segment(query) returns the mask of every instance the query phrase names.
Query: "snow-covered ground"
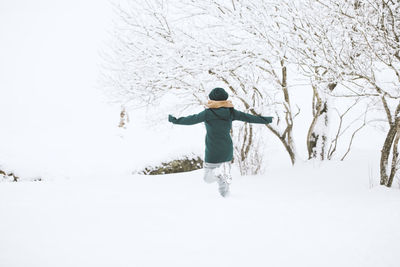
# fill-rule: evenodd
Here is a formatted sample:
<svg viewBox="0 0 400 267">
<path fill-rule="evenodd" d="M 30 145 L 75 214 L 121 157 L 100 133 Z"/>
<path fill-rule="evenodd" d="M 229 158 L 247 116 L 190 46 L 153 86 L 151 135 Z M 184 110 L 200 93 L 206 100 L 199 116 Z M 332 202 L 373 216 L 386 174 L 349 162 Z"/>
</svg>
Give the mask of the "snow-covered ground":
<svg viewBox="0 0 400 267">
<path fill-rule="evenodd" d="M 290 167 L 288 156 L 277 139 L 268 132 L 266 147 L 266 174 L 258 176 L 240 177 L 235 169 L 231 196 L 224 199 L 218 195 L 216 184 L 209 185 L 202 182 L 202 171 L 160 176 L 143 176 L 131 174 L 135 169 L 188 153 L 203 154 L 205 126 L 174 126 L 166 122 L 168 113 L 175 113 L 166 107 L 130 111 L 131 122 L 126 130 L 118 129 L 119 106 L 109 106 L 97 88 L 99 53 L 103 45 L 112 10 L 109 0 L 84 1 L 73 0 L 66 2 L 17 0 L 0 2 L 0 121 L 0 169 L 13 172 L 22 178 L 20 183 L 0 182 L 0 267 L 55 267 L 126 266 L 132 267 L 161 266 L 296 266 L 400 267 L 400 199 L 398 178 L 391 189 L 379 186 L 379 149 L 384 140 L 381 132 L 368 128 L 357 137 L 352 151 L 345 162 L 305 162 L 305 137 L 310 116 L 311 91 L 293 90 L 293 99 L 303 107 L 294 129 L 299 158 L 296 167 Z M 28 182 L 41 177 L 42 182 Z"/>
<path fill-rule="evenodd" d="M 98 177 L 88 180 L 65 180 L 37 182 L 2 183 L 0 187 L 0 267 L 50 266 L 223 266 L 304 266 L 399 267 L 400 235 L 400 195 L 398 191 L 376 186 L 365 165 L 368 160 L 359 161 L 337 162 L 320 165 L 309 163 L 292 168 L 273 166 L 263 176 L 234 177 L 231 196 L 224 199 L 218 195 L 216 184 L 209 185 L 202 182 L 202 170 L 187 173 L 158 176 L 138 176 L 127 174 L 116 174 L 112 177 Z"/>
</svg>

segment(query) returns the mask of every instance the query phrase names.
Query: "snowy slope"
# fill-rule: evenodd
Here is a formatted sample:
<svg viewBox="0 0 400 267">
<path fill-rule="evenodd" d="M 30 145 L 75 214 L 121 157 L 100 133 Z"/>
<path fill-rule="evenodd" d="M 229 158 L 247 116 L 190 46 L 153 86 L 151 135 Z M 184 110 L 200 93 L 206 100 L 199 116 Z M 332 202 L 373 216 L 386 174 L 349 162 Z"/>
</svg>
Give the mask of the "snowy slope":
<svg viewBox="0 0 400 267">
<path fill-rule="evenodd" d="M 400 195 L 398 191 L 375 186 L 368 178 L 367 170 L 360 168 L 366 161 L 344 163 L 333 163 L 316 166 L 312 164 L 300 164 L 292 169 L 276 166 L 270 169 L 266 175 L 249 177 L 235 177 L 231 196 L 225 199 L 218 196 L 216 184 L 209 185 L 202 182 L 201 170 L 188 173 L 159 176 L 139 176 L 115 174 L 110 180 L 105 177 L 82 180 L 78 179 L 37 182 L 3 183 L 0 187 L 0 266 L 10 267 L 41 266 L 142 266 L 302 266 L 397 267 L 400 263 L 398 252 L 400 248 Z"/>
<path fill-rule="evenodd" d="M 306 126 L 310 120 L 310 91 L 293 90 L 293 97 L 303 108 L 295 127 L 295 137 L 300 157 L 298 165 L 291 169 L 285 150 L 274 136 L 266 148 L 266 175 L 243 177 L 235 176 L 231 196 L 225 200 L 218 195 L 216 186 L 202 183 L 202 171 L 164 176 L 135 176 L 130 173 L 135 169 L 182 154 L 194 152 L 202 155 L 204 148 L 204 126 L 181 127 L 167 124 L 166 117 L 175 110 L 160 109 L 130 112 L 131 122 L 125 131 L 117 129 L 120 107 L 109 107 L 96 87 L 99 71 L 99 57 L 112 11 L 110 1 L 34 1 L 0 1 L 0 31 L 2 38 L 0 45 L 0 125 L 0 168 L 15 172 L 25 181 L 41 177 L 43 182 L 0 183 L 0 267 L 127 266 L 131 267 L 162 266 L 305 266 L 398 267 L 400 246 L 400 198 L 398 180 L 391 190 L 378 186 L 378 153 L 384 137 L 371 129 L 361 133 L 347 162 L 304 163 Z M 368 152 L 355 149 L 374 149 Z"/>
</svg>

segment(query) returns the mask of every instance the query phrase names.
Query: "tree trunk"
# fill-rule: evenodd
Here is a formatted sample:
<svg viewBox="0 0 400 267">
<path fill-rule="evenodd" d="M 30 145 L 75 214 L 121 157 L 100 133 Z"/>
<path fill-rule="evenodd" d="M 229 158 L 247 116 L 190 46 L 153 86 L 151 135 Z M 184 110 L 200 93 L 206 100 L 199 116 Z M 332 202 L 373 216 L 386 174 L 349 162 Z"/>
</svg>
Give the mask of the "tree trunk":
<svg viewBox="0 0 400 267">
<path fill-rule="evenodd" d="M 328 106 L 327 101 L 321 99 L 317 90 L 316 86 L 313 85 L 313 119 L 311 123 L 308 131 L 307 138 L 306 143 L 307 141 L 308 158 L 310 159 L 319 157 L 321 160 L 325 160 L 326 148 L 326 144 L 327 140 L 326 131 L 325 131 L 328 125 Z M 316 125 L 323 123 L 324 131 L 316 131 Z"/>
<path fill-rule="evenodd" d="M 386 112 L 388 118 L 389 126 L 389 130 L 386 137 L 381 151 L 380 170 L 380 184 L 389 187 L 391 187 L 393 180 L 397 170 L 397 166 L 398 152 L 397 148 L 399 140 L 400 122 L 400 116 L 399 118 L 400 110 L 400 101 L 398 104 L 394 113 L 393 119 L 386 100 L 385 97 L 382 97 L 382 102 Z M 388 176 L 388 162 L 390 153 L 392 147 L 393 152 L 390 173 Z"/>
<path fill-rule="evenodd" d="M 297 115 L 293 115 L 291 107 L 290 99 L 287 84 L 287 69 L 286 64 L 284 59 L 281 59 L 281 71 L 282 79 L 281 83 L 282 91 L 284 96 L 286 112 L 285 117 L 286 123 L 287 125 L 285 130 L 282 135 L 278 136 L 285 148 L 289 155 L 292 165 L 294 165 L 296 161 L 296 155 L 295 151 L 293 138 L 292 134 L 293 130 L 293 123 L 294 125 L 293 118 Z M 266 126 L 270 129 L 273 127 L 268 127 L 270 125 Z"/>
<path fill-rule="evenodd" d="M 398 121 L 397 123 L 395 137 L 393 142 L 392 151 L 392 158 L 390 174 L 388 180 L 387 186 L 391 188 L 397 169 L 398 151 L 398 145 L 400 137 L 400 124 Z"/>
<path fill-rule="evenodd" d="M 296 156 L 294 144 L 292 138 L 287 138 L 287 136 L 292 134 L 292 128 L 291 126 L 289 130 L 285 130 L 285 133 L 281 135 L 280 135 L 278 131 L 269 125 L 266 125 L 266 126 L 271 132 L 277 136 L 285 148 L 289 155 L 292 165 L 294 165 L 296 161 Z"/>
<path fill-rule="evenodd" d="M 381 185 L 385 185 L 389 187 L 389 177 L 387 172 L 388 170 L 388 162 L 390 154 L 391 149 L 394 144 L 395 137 L 398 130 L 397 121 L 391 123 L 381 151 L 380 168 L 380 174 L 381 178 L 380 183 Z M 397 148 L 393 147 L 393 149 L 397 154 Z M 395 154 L 393 156 L 397 157 Z M 393 163 L 392 161 L 392 165 L 393 167 Z M 392 170 L 393 172 L 393 168 L 392 166 Z"/>
<path fill-rule="evenodd" d="M 281 89 L 284 97 L 285 117 L 286 127 L 283 133 L 281 134 L 269 124 L 266 125 L 269 130 L 270 130 L 277 136 L 284 146 L 289 155 L 292 165 L 294 165 L 296 161 L 296 156 L 294 143 L 293 138 L 293 126 L 294 122 L 293 120 L 297 115 L 292 112 L 290 100 L 289 93 L 287 85 L 287 68 L 283 59 L 282 58 L 281 62 L 281 73 L 282 77 L 281 84 Z M 254 115 L 255 113 L 253 110 L 252 112 Z"/>
</svg>

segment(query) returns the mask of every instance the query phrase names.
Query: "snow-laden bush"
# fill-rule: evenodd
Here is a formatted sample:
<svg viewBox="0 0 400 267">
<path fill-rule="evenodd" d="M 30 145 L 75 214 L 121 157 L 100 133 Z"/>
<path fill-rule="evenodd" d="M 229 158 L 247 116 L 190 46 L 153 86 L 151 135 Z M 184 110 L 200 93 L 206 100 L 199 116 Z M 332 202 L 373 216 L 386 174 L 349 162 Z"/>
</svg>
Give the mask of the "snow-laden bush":
<svg viewBox="0 0 400 267">
<path fill-rule="evenodd" d="M 139 174 L 152 175 L 156 175 L 174 173 L 184 172 L 191 171 L 203 168 L 203 160 L 199 156 L 195 155 L 190 155 L 188 156 L 184 156 L 180 158 L 174 159 L 167 162 L 162 162 L 157 165 L 148 166 L 141 170 L 135 171 L 135 173 Z"/>
<path fill-rule="evenodd" d="M 0 169 L 0 181 L 7 182 L 17 182 L 19 179 L 19 177 L 12 172 L 7 172 Z"/>
</svg>

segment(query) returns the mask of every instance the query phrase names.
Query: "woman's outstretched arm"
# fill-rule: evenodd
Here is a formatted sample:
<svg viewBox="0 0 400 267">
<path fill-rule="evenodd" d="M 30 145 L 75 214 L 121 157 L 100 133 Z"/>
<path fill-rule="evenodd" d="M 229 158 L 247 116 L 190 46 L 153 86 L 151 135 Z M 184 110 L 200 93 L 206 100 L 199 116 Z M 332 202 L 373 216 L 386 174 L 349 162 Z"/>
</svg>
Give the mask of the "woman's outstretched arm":
<svg viewBox="0 0 400 267">
<path fill-rule="evenodd" d="M 233 120 L 238 120 L 251 123 L 267 124 L 272 122 L 273 117 L 256 116 L 246 113 L 233 109 Z"/>
<path fill-rule="evenodd" d="M 200 113 L 184 117 L 176 118 L 170 114 L 168 118 L 169 122 L 171 122 L 175 124 L 186 125 L 191 125 L 203 122 L 205 121 L 205 110 L 201 112 Z"/>
</svg>

